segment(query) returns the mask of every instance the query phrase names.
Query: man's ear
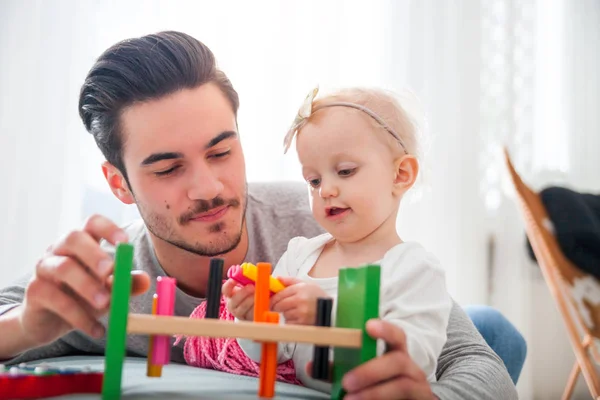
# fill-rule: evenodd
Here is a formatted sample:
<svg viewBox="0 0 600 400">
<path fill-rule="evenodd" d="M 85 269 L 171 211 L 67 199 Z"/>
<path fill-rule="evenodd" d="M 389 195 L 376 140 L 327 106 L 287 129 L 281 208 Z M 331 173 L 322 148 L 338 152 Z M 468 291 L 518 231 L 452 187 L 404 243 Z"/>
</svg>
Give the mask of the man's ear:
<svg viewBox="0 0 600 400">
<path fill-rule="evenodd" d="M 419 173 L 419 163 L 415 156 L 411 155 L 404 155 L 403 157 L 399 158 L 394 161 L 395 172 L 394 185 L 394 194 L 401 196 L 413 186 Z"/>
<path fill-rule="evenodd" d="M 126 180 L 118 169 L 107 161 L 102 163 L 102 170 L 104 175 L 111 190 L 116 197 L 121 201 L 126 204 L 134 204 L 135 200 L 130 189 L 127 184 Z"/>
</svg>

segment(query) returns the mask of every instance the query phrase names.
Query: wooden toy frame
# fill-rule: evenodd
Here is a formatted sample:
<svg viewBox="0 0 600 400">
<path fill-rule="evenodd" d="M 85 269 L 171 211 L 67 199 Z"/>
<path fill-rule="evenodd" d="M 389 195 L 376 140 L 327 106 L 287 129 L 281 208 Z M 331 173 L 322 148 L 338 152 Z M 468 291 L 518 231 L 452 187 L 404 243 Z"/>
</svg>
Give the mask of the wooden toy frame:
<svg viewBox="0 0 600 400">
<path fill-rule="evenodd" d="M 77 385 L 78 376 L 52 378 L 71 382 L 65 393 L 88 393 L 101 391 L 103 400 L 117 400 L 121 398 L 122 374 L 126 351 L 126 339 L 128 334 L 145 334 L 149 336 L 149 351 L 147 365 L 147 377 L 162 377 L 162 368 L 170 362 L 170 339 L 173 335 L 240 338 L 251 339 L 262 343 L 258 396 L 264 398 L 273 398 L 277 363 L 277 342 L 311 343 L 315 345 L 313 365 L 313 378 L 329 380 L 329 348 L 334 347 L 331 399 L 342 399 L 345 394 L 341 387 L 341 380 L 344 373 L 376 356 L 375 340 L 366 335 L 365 326 L 368 319 L 377 317 L 379 304 L 380 266 L 376 265 L 340 270 L 336 324 L 331 328 L 331 317 L 332 299 L 319 299 L 317 307 L 317 326 L 279 325 L 279 314 L 269 311 L 269 298 L 273 292 L 273 281 L 270 263 L 260 263 L 256 264 L 256 273 L 248 284 L 256 284 L 253 322 L 219 320 L 217 315 L 221 294 L 220 289 L 223 263 L 221 259 L 212 259 L 207 296 L 207 314 L 204 320 L 173 316 L 175 299 L 175 278 L 157 277 L 157 293 L 153 295 L 152 315 L 129 313 L 129 305 L 132 281 L 133 245 L 121 242 L 116 248 L 114 278 L 109 312 L 104 373 L 85 374 L 84 379 L 95 379 L 95 385 Z M 17 385 L 15 390 L 7 392 L 8 398 L 15 399 L 32 398 Z M 31 376 L 28 381 L 41 383 L 44 377 Z M 17 384 L 16 380 L 6 376 L 10 383 Z"/>
</svg>

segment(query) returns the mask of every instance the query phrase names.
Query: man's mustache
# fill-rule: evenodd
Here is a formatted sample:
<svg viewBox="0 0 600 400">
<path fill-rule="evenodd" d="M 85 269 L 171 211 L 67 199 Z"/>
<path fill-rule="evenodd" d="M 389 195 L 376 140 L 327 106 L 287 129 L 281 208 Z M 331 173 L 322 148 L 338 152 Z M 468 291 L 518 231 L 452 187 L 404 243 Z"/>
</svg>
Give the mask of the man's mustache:
<svg viewBox="0 0 600 400">
<path fill-rule="evenodd" d="M 231 199 L 225 200 L 221 197 L 217 197 L 209 201 L 207 200 L 197 200 L 193 206 L 191 210 L 183 214 L 179 218 L 179 223 L 183 225 L 187 223 L 198 214 L 207 212 L 218 207 L 226 205 L 232 207 L 239 207 L 241 202 L 237 199 Z"/>
</svg>

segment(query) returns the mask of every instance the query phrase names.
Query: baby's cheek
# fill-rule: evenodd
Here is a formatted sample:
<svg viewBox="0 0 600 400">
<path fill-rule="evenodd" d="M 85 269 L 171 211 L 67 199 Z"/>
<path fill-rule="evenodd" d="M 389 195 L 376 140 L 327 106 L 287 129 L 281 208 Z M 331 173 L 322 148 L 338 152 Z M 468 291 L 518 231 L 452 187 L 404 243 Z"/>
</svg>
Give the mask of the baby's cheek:
<svg viewBox="0 0 600 400">
<path fill-rule="evenodd" d="M 313 216 L 317 221 L 322 220 L 323 216 L 323 211 L 324 209 L 318 198 L 314 197 L 312 197 L 310 203 L 311 213 L 312 211 Z"/>
</svg>

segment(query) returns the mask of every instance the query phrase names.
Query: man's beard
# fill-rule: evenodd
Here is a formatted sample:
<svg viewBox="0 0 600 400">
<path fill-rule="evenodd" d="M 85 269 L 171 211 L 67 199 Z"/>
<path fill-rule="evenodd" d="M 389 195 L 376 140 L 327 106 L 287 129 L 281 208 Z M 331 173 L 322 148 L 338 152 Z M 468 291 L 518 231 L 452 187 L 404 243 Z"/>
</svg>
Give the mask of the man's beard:
<svg viewBox="0 0 600 400">
<path fill-rule="evenodd" d="M 241 241 L 247 206 L 247 186 L 244 194 L 243 211 L 240 226 L 231 228 L 238 230 L 232 235 L 225 230 L 224 222 L 219 221 L 208 227 L 211 234 L 223 233 L 207 243 L 200 241 L 192 243 L 186 241 L 178 235 L 171 222 L 163 216 L 144 212 L 144 207 L 137 203 L 139 211 L 149 231 L 157 237 L 181 249 L 197 255 L 208 257 L 215 257 L 229 252 L 236 248 Z M 210 201 L 204 200 L 199 200 L 192 206 L 191 210 L 177 218 L 177 223 L 181 226 L 187 225 L 195 215 L 209 211 L 217 207 L 228 206 L 233 210 L 237 209 L 241 207 L 240 200 L 236 199 L 231 199 L 225 200 L 219 196 Z"/>
</svg>

